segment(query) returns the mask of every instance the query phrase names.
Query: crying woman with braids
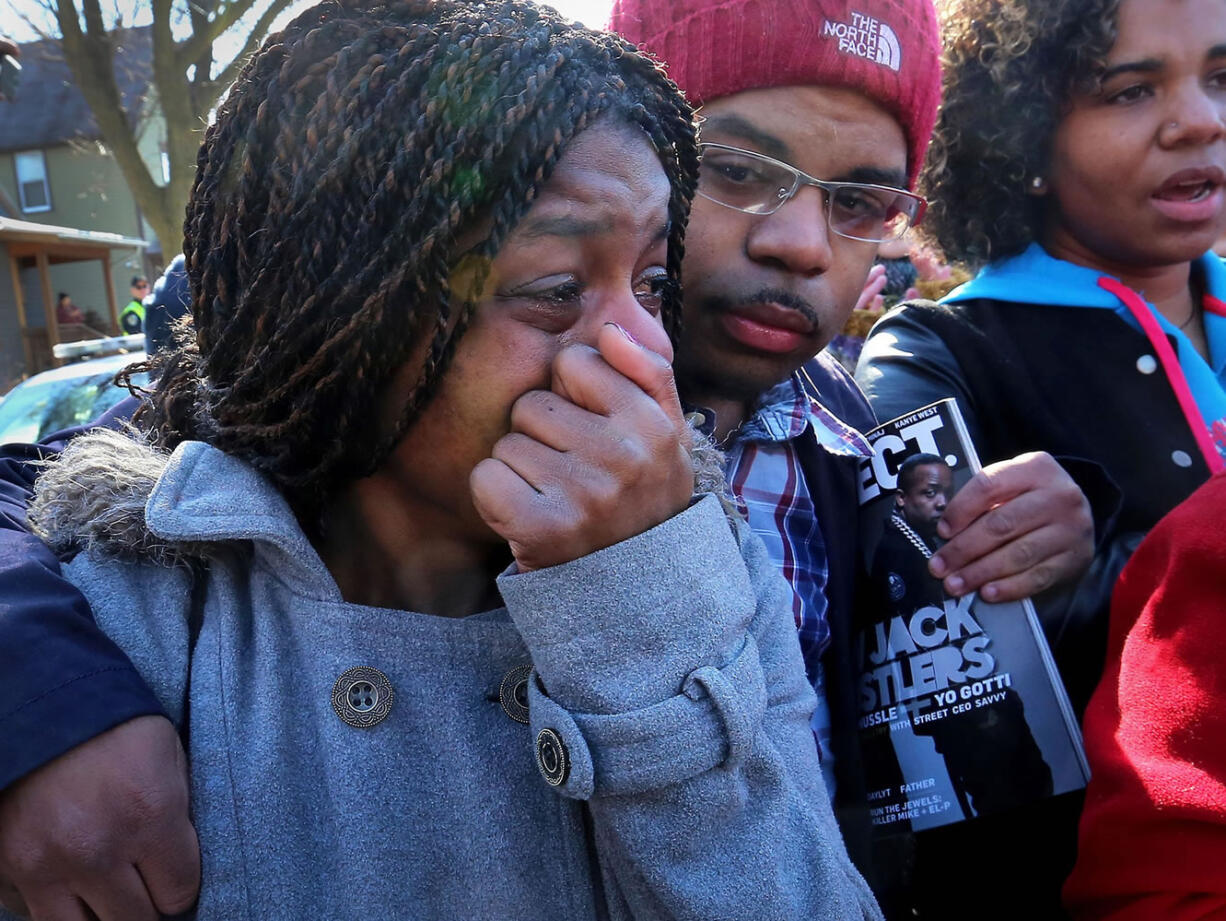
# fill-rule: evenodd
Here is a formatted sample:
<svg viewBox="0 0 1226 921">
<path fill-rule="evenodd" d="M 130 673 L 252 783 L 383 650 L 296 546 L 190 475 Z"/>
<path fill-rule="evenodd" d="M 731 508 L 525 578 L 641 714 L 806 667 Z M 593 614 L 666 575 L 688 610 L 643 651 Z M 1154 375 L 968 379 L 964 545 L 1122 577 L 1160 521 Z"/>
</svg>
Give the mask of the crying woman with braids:
<svg viewBox="0 0 1226 921">
<path fill-rule="evenodd" d="M 91 603 L 101 627 L 131 656 L 181 730 L 203 863 L 198 919 L 859 919 L 880 917 L 836 830 L 808 722 L 815 701 L 803 672 L 787 587 L 748 528 L 719 501 L 719 458 L 685 424 L 669 366 L 679 328 L 679 263 L 697 166 L 691 111 L 660 69 L 613 35 L 583 29 L 527 2 L 330 0 L 302 14 L 249 62 L 205 136 L 185 226 L 194 336 L 165 362 L 131 432 L 84 435 L 42 474 L 30 515 Z"/>
</svg>

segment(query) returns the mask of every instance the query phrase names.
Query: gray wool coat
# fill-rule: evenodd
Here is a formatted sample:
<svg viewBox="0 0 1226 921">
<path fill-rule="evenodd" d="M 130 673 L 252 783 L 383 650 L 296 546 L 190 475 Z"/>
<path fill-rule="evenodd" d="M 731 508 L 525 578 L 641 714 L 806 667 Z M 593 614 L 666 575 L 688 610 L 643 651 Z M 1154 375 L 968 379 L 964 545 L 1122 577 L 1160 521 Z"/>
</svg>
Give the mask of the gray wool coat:
<svg viewBox="0 0 1226 921">
<path fill-rule="evenodd" d="M 815 701 L 804 675 L 787 591 L 758 540 L 711 495 L 653 530 L 562 566 L 499 578 L 504 607 L 458 620 L 347 603 L 278 491 L 252 467 L 199 442 L 181 445 L 169 458 L 120 434 L 103 433 L 80 439 L 42 479 L 31 516 L 60 547 L 85 547 L 65 568 L 90 601 L 100 626 L 127 652 L 181 729 L 190 760 L 193 815 L 202 847 L 203 889 L 194 917 L 202 919 L 632 919 L 878 919 L 874 899 L 847 857 L 821 777 L 808 721 Z"/>
</svg>

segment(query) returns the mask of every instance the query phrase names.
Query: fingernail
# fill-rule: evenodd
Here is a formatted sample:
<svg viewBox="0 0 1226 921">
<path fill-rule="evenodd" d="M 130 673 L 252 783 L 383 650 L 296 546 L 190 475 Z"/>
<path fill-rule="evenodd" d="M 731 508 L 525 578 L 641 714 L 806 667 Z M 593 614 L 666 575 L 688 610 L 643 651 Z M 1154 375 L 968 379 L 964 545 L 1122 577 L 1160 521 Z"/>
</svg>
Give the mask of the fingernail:
<svg viewBox="0 0 1226 921">
<path fill-rule="evenodd" d="M 931 559 L 929 569 L 937 578 L 942 578 L 947 570 L 947 565 L 943 558 L 938 555 L 934 555 Z"/>
<path fill-rule="evenodd" d="M 938 522 L 937 529 L 938 535 L 943 539 L 948 539 L 951 535 L 951 527 L 946 520 L 942 519 Z"/>
<path fill-rule="evenodd" d="M 962 577 L 955 575 L 948 578 L 945 583 L 946 588 L 949 593 L 959 597 L 963 592 L 965 587 L 965 583 Z"/>
<path fill-rule="evenodd" d="M 999 591 L 997 587 L 993 584 L 989 584 L 980 589 L 980 596 L 989 601 L 993 601 L 997 598 Z"/>
<path fill-rule="evenodd" d="M 639 345 L 638 341 L 629 331 L 619 324 L 615 322 L 609 322 L 605 324 L 615 328 L 627 339 L 634 344 Z"/>
</svg>

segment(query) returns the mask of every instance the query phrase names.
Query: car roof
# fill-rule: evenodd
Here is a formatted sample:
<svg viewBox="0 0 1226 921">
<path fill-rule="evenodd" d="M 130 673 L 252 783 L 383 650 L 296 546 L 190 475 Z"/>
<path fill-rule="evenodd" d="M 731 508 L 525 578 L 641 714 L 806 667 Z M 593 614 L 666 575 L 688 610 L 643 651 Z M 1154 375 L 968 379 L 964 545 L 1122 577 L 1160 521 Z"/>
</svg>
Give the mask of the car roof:
<svg viewBox="0 0 1226 921">
<path fill-rule="evenodd" d="M 42 383 L 52 383 L 105 373 L 114 374 L 130 364 L 145 360 L 146 356 L 145 351 L 135 351 L 76 362 L 36 374 L 16 386 L 24 387 Z"/>
</svg>

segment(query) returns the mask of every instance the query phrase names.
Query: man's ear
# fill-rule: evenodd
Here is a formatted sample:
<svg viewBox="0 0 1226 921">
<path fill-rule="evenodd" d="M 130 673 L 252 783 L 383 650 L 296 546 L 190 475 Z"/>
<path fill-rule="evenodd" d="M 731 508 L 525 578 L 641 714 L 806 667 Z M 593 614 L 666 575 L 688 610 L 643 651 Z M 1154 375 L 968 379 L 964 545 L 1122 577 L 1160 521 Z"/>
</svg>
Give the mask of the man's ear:
<svg viewBox="0 0 1226 921">
<path fill-rule="evenodd" d="M 904 505 L 904 495 L 902 490 L 897 490 L 894 497 L 896 508 L 901 509 Z"/>
</svg>

